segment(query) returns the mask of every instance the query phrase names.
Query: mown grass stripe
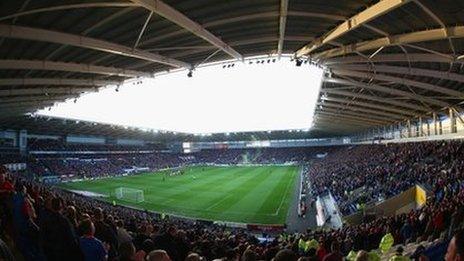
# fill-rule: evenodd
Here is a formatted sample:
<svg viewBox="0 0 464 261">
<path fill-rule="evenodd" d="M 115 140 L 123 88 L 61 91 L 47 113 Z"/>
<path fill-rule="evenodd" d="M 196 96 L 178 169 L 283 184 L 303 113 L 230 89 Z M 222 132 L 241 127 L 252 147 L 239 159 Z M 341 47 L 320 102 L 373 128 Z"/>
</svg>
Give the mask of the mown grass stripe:
<svg viewBox="0 0 464 261">
<path fill-rule="evenodd" d="M 237 222 L 272 224 L 284 223 L 294 187 L 297 167 L 264 166 L 260 167 L 247 167 L 236 166 L 232 167 L 193 167 L 185 168 L 185 175 L 169 177 L 164 181 L 160 172 L 124 177 L 113 178 L 64 184 L 62 187 L 113 195 L 106 200 L 110 201 L 114 200 L 114 190 L 119 187 L 135 188 L 144 190 L 145 202 L 138 204 L 116 201 L 120 204 L 129 205 L 155 211 L 182 215 L 197 218 Z M 274 214 L 282 202 L 282 207 L 278 214 Z"/>
</svg>

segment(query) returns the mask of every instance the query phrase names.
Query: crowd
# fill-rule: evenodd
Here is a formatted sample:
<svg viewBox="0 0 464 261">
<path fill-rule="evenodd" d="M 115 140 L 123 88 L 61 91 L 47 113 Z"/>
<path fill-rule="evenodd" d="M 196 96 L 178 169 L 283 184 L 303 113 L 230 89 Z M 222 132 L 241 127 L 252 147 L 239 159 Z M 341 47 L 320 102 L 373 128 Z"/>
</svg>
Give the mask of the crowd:
<svg viewBox="0 0 464 261">
<path fill-rule="evenodd" d="M 117 144 L 79 143 L 75 143 L 67 142 L 61 139 L 44 139 L 28 138 L 28 149 L 31 151 L 138 151 L 159 150 L 165 147 L 158 144 L 130 145 L 128 144 Z"/>
<path fill-rule="evenodd" d="M 460 141 L 442 141 L 438 142 L 402 143 L 382 145 L 363 145 L 348 147 L 342 147 L 322 159 L 314 160 L 305 173 L 311 181 L 314 192 L 318 194 L 330 191 L 336 200 L 342 213 L 346 215 L 356 212 L 366 204 L 385 199 L 398 194 L 416 184 L 421 184 L 428 188 L 433 188 L 436 197 L 441 199 L 446 192 L 458 190 L 460 185 L 459 180 L 463 178 L 461 171 L 464 166 L 464 143 Z"/>
<path fill-rule="evenodd" d="M 40 155 L 28 158 L 28 164 L 35 174 L 41 176 L 46 176 L 50 175 L 57 176 L 88 177 L 86 178 L 123 174 L 125 169 L 133 167 L 148 168 L 153 170 L 157 169 L 170 168 L 190 164 L 238 164 L 242 163 L 265 164 L 282 164 L 292 162 L 297 163 L 306 162 L 322 151 L 333 150 L 333 148 L 320 148 L 287 148 L 237 149 L 204 150 L 186 155 L 179 153 L 156 152 L 144 153 L 127 153 L 109 154 L 105 153 L 84 155 L 80 154 L 74 155 Z"/>
<path fill-rule="evenodd" d="M 17 152 L 6 152 L 8 153 L 2 152 L 0 150 L 0 164 L 4 164 L 19 163 L 25 162 L 28 159 Z"/>
<path fill-rule="evenodd" d="M 76 155 L 64 157 L 39 157 L 28 160 L 28 165 L 35 170 L 34 173 L 39 176 L 68 176 L 76 178 L 83 178 L 102 177 L 112 175 L 116 175 L 125 173 L 124 169 L 129 169 L 135 166 L 140 168 L 159 169 L 174 167 L 192 162 L 191 160 L 178 154 L 162 153 L 126 153 L 122 154 L 102 154 L 80 155 Z"/>
<path fill-rule="evenodd" d="M 413 257 L 417 260 L 441 260 L 447 251 L 447 260 L 464 260 L 464 238 L 461 230 L 464 218 L 464 143 L 460 141 L 438 142 L 340 147 L 318 160 L 310 156 L 310 152 L 303 152 L 300 156 L 290 155 L 286 159 L 311 161 L 305 172 L 304 187 L 311 183 L 312 194 L 323 193 L 329 189 L 336 198 L 343 212 L 350 213 L 351 207 L 394 195 L 417 183 L 427 184 L 433 194 L 424 207 L 406 214 L 366 220 L 360 225 L 348 225 L 339 230 L 321 231 L 310 230 L 302 234 L 280 234 L 271 241 L 262 241 L 249 231 L 238 229 L 228 229 L 214 224 L 160 217 L 155 214 L 112 205 L 50 187 L 22 177 L 7 175 L 5 168 L 0 171 L 0 201 L 1 237 L 7 244 L 0 244 L 0 253 L 7 252 L 6 245 L 28 260 L 202 260 L 212 260 L 216 258 L 228 260 L 340 260 L 344 257 L 350 260 L 376 260 L 394 245 L 412 242 L 435 241 L 431 246 L 423 247 L 419 245 Z M 275 160 L 276 151 L 254 151 L 254 160 L 280 162 Z M 238 154 L 243 155 L 243 151 L 227 150 L 216 155 L 221 159 L 235 159 Z M 175 165 L 181 156 L 159 156 L 159 162 L 169 162 Z M 200 156 L 184 158 L 191 162 L 215 157 L 208 152 Z M 393 260 L 407 260 L 402 254 L 402 248 L 398 247 Z M 58 161 L 52 168 L 61 168 L 62 162 Z M 69 165 L 78 170 L 82 165 Z M 146 161 L 135 157 L 139 164 Z M 352 192 L 363 187 L 360 193 Z M 62 171 L 70 170 L 66 167 Z"/>
</svg>

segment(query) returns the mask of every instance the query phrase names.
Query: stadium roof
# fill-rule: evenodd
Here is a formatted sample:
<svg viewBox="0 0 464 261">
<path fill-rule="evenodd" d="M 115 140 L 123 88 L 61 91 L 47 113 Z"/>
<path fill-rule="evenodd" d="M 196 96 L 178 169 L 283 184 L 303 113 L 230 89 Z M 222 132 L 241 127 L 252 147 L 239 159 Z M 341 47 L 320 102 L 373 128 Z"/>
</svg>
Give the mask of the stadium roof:
<svg viewBox="0 0 464 261">
<path fill-rule="evenodd" d="M 435 0 L 393 0 L 371 1 L 347 0 L 233 0 L 145 0 L 109 1 L 5 0 L 0 2 L 0 116 L 9 122 L 22 119 L 19 115 L 49 106 L 56 102 L 74 98 L 85 92 L 93 92 L 106 85 L 116 85 L 129 78 L 150 76 L 155 73 L 180 68 L 192 69 L 204 63 L 234 59 L 238 60 L 257 55 L 277 55 L 288 53 L 302 59 L 307 59 L 327 67 L 327 72 L 315 118 L 315 133 L 328 135 L 344 135 L 376 126 L 387 125 L 440 112 L 451 107 L 458 111 L 464 96 L 463 84 L 464 80 L 464 0 L 442 0 L 439 5 Z"/>
</svg>

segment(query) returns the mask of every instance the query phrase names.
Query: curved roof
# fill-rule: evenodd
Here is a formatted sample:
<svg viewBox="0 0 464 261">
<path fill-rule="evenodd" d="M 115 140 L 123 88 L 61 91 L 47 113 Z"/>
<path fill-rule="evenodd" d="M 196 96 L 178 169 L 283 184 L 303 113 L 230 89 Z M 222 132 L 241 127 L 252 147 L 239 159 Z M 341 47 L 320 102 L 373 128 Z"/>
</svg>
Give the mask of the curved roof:
<svg viewBox="0 0 464 261">
<path fill-rule="evenodd" d="M 296 57 L 323 65 L 327 70 L 315 117 L 315 132 L 335 135 L 350 134 L 360 130 L 430 116 L 432 112 L 440 113 L 451 107 L 458 111 L 464 96 L 464 0 L 441 0 L 439 5 L 435 0 L 383 0 L 379 1 L 357 0 L 237 0 L 231 1 L 219 0 L 75 0 L 69 1 L 47 0 L 5 0 L 0 2 L 0 117 L 13 117 L 49 106 L 55 102 L 77 97 L 83 93 L 95 91 L 108 84 L 117 84 L 126 79 L 147 76 L 176 68 L 194 68 L 202 63 L 234 59 L 240 60 L 254 55 L 278 55 L 288 52 Z"/>
</svg>

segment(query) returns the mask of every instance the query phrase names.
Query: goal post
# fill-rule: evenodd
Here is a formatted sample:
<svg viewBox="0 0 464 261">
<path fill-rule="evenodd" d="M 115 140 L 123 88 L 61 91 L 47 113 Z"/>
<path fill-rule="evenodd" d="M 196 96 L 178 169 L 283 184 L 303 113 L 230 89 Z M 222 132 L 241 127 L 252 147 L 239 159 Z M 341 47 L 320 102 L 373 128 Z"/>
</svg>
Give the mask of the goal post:
<svg viewBox="0 0 464 261">
<path fill-rule="evenodd" d="M 139 203 L 144 201 L 144 195 L 143 190 L 130 188 L 124 187 L 120 187 L 115 189 L 115 197 L 119 200 L 121 200 L 135 203 Z"/>
</svg>

